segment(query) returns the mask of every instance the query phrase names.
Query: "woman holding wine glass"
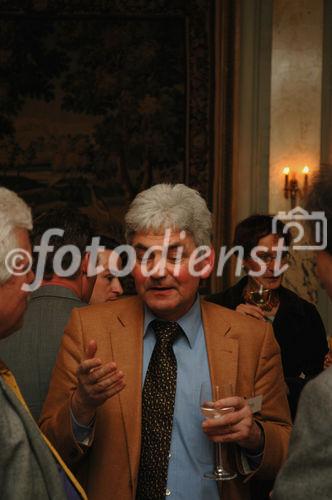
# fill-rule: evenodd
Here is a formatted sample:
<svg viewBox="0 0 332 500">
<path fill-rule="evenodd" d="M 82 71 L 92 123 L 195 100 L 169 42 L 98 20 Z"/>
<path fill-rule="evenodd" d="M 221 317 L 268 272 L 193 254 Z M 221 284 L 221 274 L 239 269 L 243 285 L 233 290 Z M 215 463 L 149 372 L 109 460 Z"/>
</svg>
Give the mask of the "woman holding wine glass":
<svg viewBox="0 0 332 500">
<path fill-rule="evenodd" d="M 223 292 L 212 295 L 207 300 L 235 310 L 242 314 L 257 318 L 259 320 L 272 322 L 275 335 L 280 347 L 284 373 L 289 392 L 288 396 L 291 413 L 294 420 L 299 396 L 301 391 L 307 380 L 313 377 L 322 371 L 324 362 L 324 357 L 328 350 L 325 329 L 319 314 L 315 306 L 302 298 L 292 291 L 282 286 L 283 274 L 276 274 L 277 264 L 281 269 L 288 260 L 288 249 L 291 243 L 291 233 L 280 220 L 278 220 L 275 234 L 272 233 L 272 226 L 273 216 L 267 215 L 254 215 L 247 218 L 238 224 L 235 231 L 234 245 L 242 247 L 244 251 L 243 265 L 246 275 L 234 286 Z M 281 262 L 277 262 L 277 244 L 281 237 L 284 250 L 281 254 Z M 262 275 L 252 276 L 252 272 L 257 275 L 263 269 Z"/>
<path fill-rule="evenodd" d="M 288 400 L 293 420 L 295 415 L 300 393 L 307 381 L 323 370 L 324 357 L 328 350 L 325 328 L 315 306 L 302 298 L 292 291 L 282 286 L 283 275 L 277 273 L 278 268 L 282 269 L 289 259 L 288 249 L 291 243 L 291 233 L 280 220 L 277 221 L 276 234 L 272 233 L 272 225 L 273 217 L 269 215 L 254 215 L 247 218 L 238 224 L 235 231 L 234 245 L 243 247 L 243 267 L 246 274 L 236 285 L 223 292 L 212 295 L 206 299 L 254 318 L 260 321 L 270 321 L 273 326 L 274 333 L 280 347 L 285 379 L 288 387 Z M 273 485 L 270 481 L 253 481 L 251 487 L 252 497 L 258 500 L 267 500 Z M 284 251 L 279 253 L 279 262 L 277 261 L 278 253 L 276 249 L 280 238 Z"/>
</svg>

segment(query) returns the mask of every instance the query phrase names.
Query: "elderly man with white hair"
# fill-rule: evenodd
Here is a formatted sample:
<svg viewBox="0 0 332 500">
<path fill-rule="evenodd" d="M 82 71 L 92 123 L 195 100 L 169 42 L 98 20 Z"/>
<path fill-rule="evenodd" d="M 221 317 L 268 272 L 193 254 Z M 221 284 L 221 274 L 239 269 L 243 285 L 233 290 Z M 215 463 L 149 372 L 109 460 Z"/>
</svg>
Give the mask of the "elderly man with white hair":
<svg viewBox="0 0 332 500">
<path fill-rule="evenodd" d="M 13 499 L 36 500 L 52 499 L 56 500 L 86 498 L 82 489 L 56 452 L 49 444 L 38 428 L 28 410 L 14 378 L 9 369 L 0 360 L 0 479 L 1 497 L 7 500 Z M 28 299 L 28 285 L 34 280 L 34 274 L 30 269 L 31 249 L 28 232 L 32 227 L 31 211 L 24 201 L 13 192 L 5 188 L 0 188 L 0 339 L 8 336 L 21 326 Z M 13 268 L 17 266 L 15 274 Z"/>
<path fill-rule="evenodd" d="M 221 443 L 223 463 L 231 478 L 221 484 L 222 498 L 237 500 L 250 498 L 248 480 L 253 475 L 270 478 L 274 477 L 286 456 L 290 426 L 290 420 L 279 350 L 270 325 L 246 318 L 232 311 L 201 300 L 198 293 L 200 280 L 208 277 L 213 270 L 214 254 L 211 244 L 212 216 L 199 193 L 182 184 L 173 185 L 159 184 L 137 195 L 126 214 L 127 238 L 136 256 L 133 272 L 138 296 L 74 310 L 64 334 L 41 419 L 42 428 L 69 463 L 75 463 L 80 477 L 85 482 L 90 500 L 114 499 L 119 500 L 158 500 L 169 496 L 177 500 L 216 500 L 220 493 L 217 482 L 204 477 L 214 469 L 214 442 Z M 207 385 L 210 399 L 213 386 L 232 385 L 235 392 L 226 398 L 221 394 L 209 407 L 219 418 L 203 419 L 200 409 L 200 390 Z M 263 401 L 254 416 L 246 397 L 263 396 Z M 220 468 L 216 471 L 219 480 L 223 477 Z M 220 416 L 221 409 L 226 407 L 229 411 Z"/>
</svg>

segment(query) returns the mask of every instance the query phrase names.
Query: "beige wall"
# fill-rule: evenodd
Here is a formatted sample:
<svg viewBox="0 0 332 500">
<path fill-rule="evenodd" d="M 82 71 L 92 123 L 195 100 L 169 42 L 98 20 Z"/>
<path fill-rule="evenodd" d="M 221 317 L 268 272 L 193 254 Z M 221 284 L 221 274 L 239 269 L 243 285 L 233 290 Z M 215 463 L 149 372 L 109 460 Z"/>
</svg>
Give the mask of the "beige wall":
<svg viewBox="0 0 332 500">
<path fill-rule="evenodd" d="M 271 213 L 290 209 L 290 201 L 285 199 L 283 194 L 284 176 L 282 172 L 284 166 L 288 165 L 302 185 L 304 177 L 302 171 L 304 165 L 308 165 L 312 172 L 318 167 L 320 160 L 321 116 L 322 51 L 323 37 L 323 0 L 275 0 L 273 16 L 271 91 L 270 167 L 269 190 L 269 209 Z M 318 285 L 314 274 L 312 253 L 296 251 L 292 257 L 291 267 L 285 276 L 284 284 L 308 300 L 316 301 Z M 296 204 L 301 206 L 301 198 Z"/>
<path fill-rule="evenodd" d="M 284 200 L 282 191 L 283 181 L 282 168 L 288 164 L 295 171 L 302 182 L 303 176 L 301 172 L 303 167 L 306 163 L 312 169 L 317 168 L 320 157 L 321 105 L 322 51 L 323 29 L 323 0 L 275 0 L 273 17 L 272 60 L 271 91 L 270 169 L 269 192 L 269 206 L 270 212 L 289 209 L 289 202 Z"/>
</svg>

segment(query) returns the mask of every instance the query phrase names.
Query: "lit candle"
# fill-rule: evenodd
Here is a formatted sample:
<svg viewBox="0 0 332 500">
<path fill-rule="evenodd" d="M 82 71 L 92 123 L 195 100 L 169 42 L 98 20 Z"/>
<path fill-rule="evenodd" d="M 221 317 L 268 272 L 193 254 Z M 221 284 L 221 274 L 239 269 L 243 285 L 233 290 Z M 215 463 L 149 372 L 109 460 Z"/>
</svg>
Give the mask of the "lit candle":
<svg viewBox="0 0 332 500">
<path fill-rule="evenodd" d="M 285 168 L 284 166 L 283 173 L 285 177 L 285 181 L 284 186 L 285 193 L 288 189 L 289 181 L 289 177 L 290 169 L 287 165 Z"/>
<path fill-rule="evenodd" d="M 310 170 L 308 166 L 306 166 L 308 165 L 304 166 L 303 171 L 302 171 L 304 175 L 304 191 L 307 191 L 308 187 L 308 175 Z"/>
</svg>

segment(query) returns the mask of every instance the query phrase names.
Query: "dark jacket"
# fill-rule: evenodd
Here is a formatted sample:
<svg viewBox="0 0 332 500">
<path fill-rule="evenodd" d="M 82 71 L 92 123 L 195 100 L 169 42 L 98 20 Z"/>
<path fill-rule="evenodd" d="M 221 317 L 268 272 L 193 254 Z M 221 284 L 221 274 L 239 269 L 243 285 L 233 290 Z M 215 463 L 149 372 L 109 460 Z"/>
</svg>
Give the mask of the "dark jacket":
<svg viewBox="0 0 332 500">
<path fill-rule="evenodd" d="M 273 323 L 274 333 L 280 347 L 285 378 L 290 391 L 289 400 L 292 414 L 294 418 L 299 396 L 305 382 L 323 370 L 324 357 L 328 350 L 325 328 L 316 307 L 290 290 L 282 286 L 278 289 L 279 293 L 280 304 Z M 244 277 L 234 286 L 223 292 L 211 295 L 205 299 L 234 310 L 240 303 L 244 303 L 243 292 L 248 278 Z"/>
</svg>

